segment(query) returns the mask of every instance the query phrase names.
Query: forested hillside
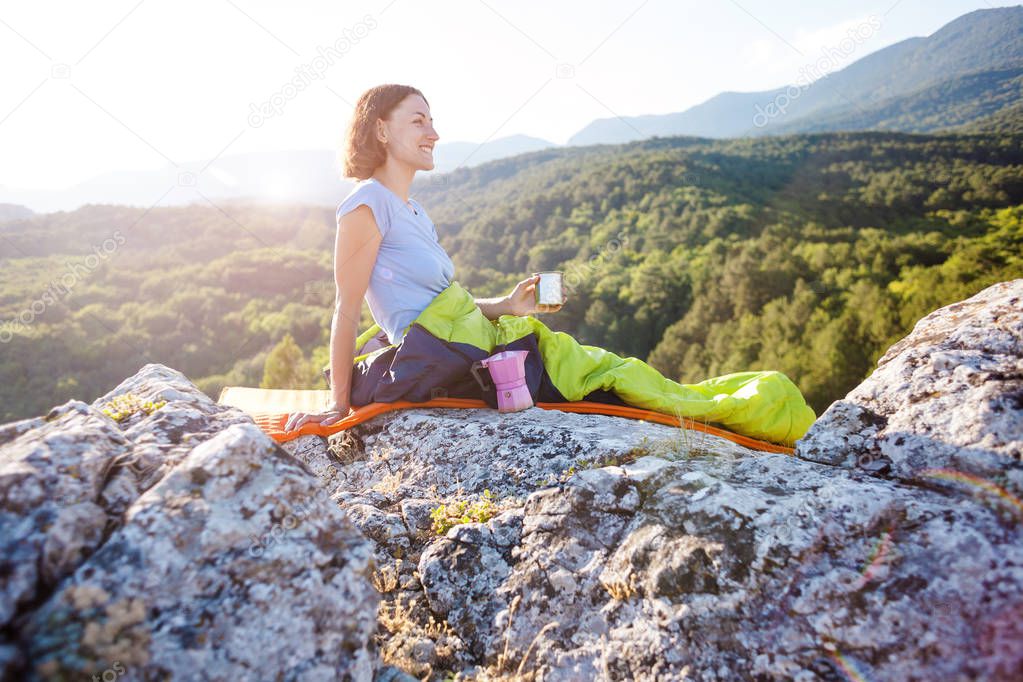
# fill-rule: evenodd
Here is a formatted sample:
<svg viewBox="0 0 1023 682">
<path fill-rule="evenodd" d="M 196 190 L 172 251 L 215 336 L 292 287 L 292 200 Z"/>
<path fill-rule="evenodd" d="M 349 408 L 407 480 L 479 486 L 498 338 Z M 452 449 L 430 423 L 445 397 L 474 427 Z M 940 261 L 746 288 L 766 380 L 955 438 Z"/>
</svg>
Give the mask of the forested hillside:
<svg viewBox="0 0 1023 682">
<path fill-rule="evenodd" d="M 693 138 L 658 138 L 630 144 L 544 150 L 437 177 L 414 187 L 412 194 L 426 207 L 456 265 L 456 278 L 480 297 L 503 294 L 531 271 L 564 269 L 571 299 L 561 312 L 540 319 L 582 341 L 647 360 L 671 377 L 688 382 L 743 369 L 779 369 L 795 379 L 818 413 L 868 375 L 880 353 L 931 309 L 973 294 L 993 282 L 1023 275 L 1023 136 L 1006 134 L 932 135 L 856 133 L 713 141 Z M 213 397 L 227 384 L 321 387 L 334 291 L 331 268 L 334 222 L 331 208 L 230 206 L 145 209 L 89 205 L 72 213 L 40 215 L 3 224 L 0 242 L 0 422 L 36 414 L 72 396 L 90 401 L 151 360 L 181 369 Z"/>
<path fill-rule="evenodd" d="M 89 400 L 107 391 L 147 362 L 160 362 L 181 370 L 215 397 L 224 383 L 260 384 L 268 351 L 288 332 L 307 349 L 326 344 L 334 290 L 331 268 L 335 211 L 321 207 L 254 207 L 222 204 L 220 210 L 200 205 L 151 209 L 89 205 L 75 211 L 40 215 L 0 226 L 0 362 L 0 421 L 36 414 L 71 396 Z"/>
</svg>

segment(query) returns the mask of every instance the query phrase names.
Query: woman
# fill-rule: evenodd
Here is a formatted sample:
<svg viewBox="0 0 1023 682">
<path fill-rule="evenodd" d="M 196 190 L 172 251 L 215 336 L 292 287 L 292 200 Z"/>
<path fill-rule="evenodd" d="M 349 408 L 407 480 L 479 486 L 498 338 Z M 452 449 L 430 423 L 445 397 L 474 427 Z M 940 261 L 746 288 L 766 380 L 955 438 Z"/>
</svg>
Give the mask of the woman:
<svg viewBox="0 0 1023 682">
<path fill-rule="evenodd" d="M 383 331 L 360 350 L 364 353 L 386 344 L 399 344 L 410 322 L 451 283 L 455 267 L 438 241 L 435 228 L 422 206 L 407 196 L 417 170 L 433 170 L 433 150 L 439 136 L 434 128 L 428 102 L 418 89 L 405 85 L 387 84 L 371 88 L 358 99 L 348 133 L 343 175 L 360 181 L 339 206 L 334 265 L 337 292 L 331 328 L 330 354 L 331 402 L 319 413 L 293 413 L 284 428 L 289 431 L 311 421 L 329 426 L 349 414 L 350 392 L 356 339 L 364 296 L 374 319 Z M 538 278 L 532 277 L 518 283 L 510 294 L 502 298 L 475 300 L 486 318 L 496 320 L 502 315 L 528 315 L 535 312 L 534 291 Z"/>
<path fill-rule="evenodd" d="M 351 407 L 404 400 L 418 404 L 439 396 L 481 399 L 496 408 L 495 387 L 475 382 L 470 369 L 497 350 L 524 350 L 525 379 L 533 401 L 553 403 L 583 401 L 625 405 L 716 423 L 744 435 L 790 446 L 805 433 L 816 417 L 795 385 L 784 374 L 774 371 L 737 372 L 692 384 L 675 383 L 638 358 L 622 357 L 600 347 L 583 345 L 566 333 L 552 331 L 533 315 L 536 278 L 523 279 L 506 297 L 479 300 L 452 279 L 455 269 L 437 239 L 436 230 L 422 206 L 407 196 L 416 171 L 433 169 L 432 151 L 437 139 L 427 101 L 417 89 L 388 84 L 369 90 L 359 99 L 348 136 L 344 173 L 361 181 L 339 206 L 335 258 L 336 300 L 331 335 L 329 379 L 332 400 L 321 413 L 293 413 L 285 425 L 286 432 L 313 421 L 329 427 L 348 415 Z M 364 296 L 388 346 L 355 362 L 357 328 Z"/>
</svg>

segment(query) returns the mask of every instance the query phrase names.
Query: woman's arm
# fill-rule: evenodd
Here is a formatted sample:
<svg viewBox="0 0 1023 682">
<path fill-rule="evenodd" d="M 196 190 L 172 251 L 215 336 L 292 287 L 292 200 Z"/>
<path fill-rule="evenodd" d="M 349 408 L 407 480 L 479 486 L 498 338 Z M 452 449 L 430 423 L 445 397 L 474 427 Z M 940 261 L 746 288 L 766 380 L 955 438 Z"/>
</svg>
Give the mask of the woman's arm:
<svg viewBox="0 0 1023 682">
<path fill-rule="evenodd" d="M 367 289 L 382 238 L 370 207 L 363 205 L 342 217 L 338 225 L 335 247 L 335 272 L 336 294 L 335 307 L 331 328 L 330 357 L 331 394 L 334 403 L 346 411 L 350 405 L 350 388 L 358 326 L 361 315 L 363 298 Z"/>
<path fill-rule="evenodd" d="M 361 206 L 339 219 L 335 242 L 334 272 L 337 291 L 333 316 L 331 324 L 330 352 L 330 381 L 331 403 L 315 413 L 296 412 L 290 416 L 283 430 L 297 429 L 307 422 L 314 422 L 328 426 L 347 416 L 350 409 L 350 391 L 359 319 L 361 315 L 362 303 L 382 238 L 371 210 L 368 206 Z"/>
<path fill-rule="evenodd" d="M 502 315 L 524 316 L 534 314 L 537 310 L 535 302 L 535 289 L 540 278 L 539 276 L 532 276 L 524 280 L 520 281 L 509 295 L 500 298 L 480 299 L 475 299 L 476 304 L 487 318 L 491 320 L 496 320 Z M 562 307 L 558 305 L 550 308 L 547 312 L 555 312 Z"/>
<path fill-rule="evenodd" d="M 339 306 L 335 306 L 331 324 L 330 357 L 330 383 L 331 397 L 335 406 L 346 411 L 350 404 L 350 386 L 355 354 L 354 344 L 358 334 L 357 322 L 352 319 L 351 315 Z"/>
<path fill-rule="evenodd" d="M 501 315 L 508 314 L 512 314 L 510 310 L 508 296 L 503 297 L 484 299 L 475 299 L 475 303 L 489 320 L 497 320 Z"/>
</svg>

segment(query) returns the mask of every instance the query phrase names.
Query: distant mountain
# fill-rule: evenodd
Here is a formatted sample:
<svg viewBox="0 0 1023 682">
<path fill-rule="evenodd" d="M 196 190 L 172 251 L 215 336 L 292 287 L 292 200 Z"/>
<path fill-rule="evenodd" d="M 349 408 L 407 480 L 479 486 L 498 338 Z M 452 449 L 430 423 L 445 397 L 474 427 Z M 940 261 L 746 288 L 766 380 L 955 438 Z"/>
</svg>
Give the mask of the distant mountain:
<svg viewBox="0 0 1023 682">
<path fill-rule="evenodd" d="M 1023 68 L 976 72 L 926 86 L 908 95 L 893 97 L 864 107 L 831 109 L 814 116 L 774 127 L 772 133 L 821 132 L 833 132 L 849 130 L 889 130 L 903 132 L 930 132 L 946 128 L 953 128 L 992 116 L 1015 105 L 1023 96 Z"/>
<path fill-rule="evenodd" d="M 329 204 L 339 202 L 351 184 L 340 180 L 335 153 L 327 150 L 296 150 L 292 151 L 246 153 L 223 156 L 207 166 L 209 160 L 196 160 L 154 170 L 123 170 L 106 173 L 67 188 L 50 190 L 0 188 L 0 201 L 10 201 L 30 206 L 38 212 L 70 211 L 86 204 L 113 204 L 134 206 L 208 204 L 204 196 L 215 203 L 229 199 L 241 199 L 257 202 L 272 201 Z"/>
<path fill-rule="evenodd" d="M 772 100 L 785 89 L 780 90 L 749 93 L 726 92 L 719 94 L 704 102 L 682 112 L 662 115 L 649 115 L 595 120 L 570 138 L 566 144 L 573 146 L 582 146 L 596 144 L 618 144 L 645 139 L 655 136 L 666 137 L 683 135 L 710 138 L 720 138 L 741 136 L 749 130 L 756 106 Z"/>
<path fill-rule="evenodd" d="M 522 135 L 514 135 L 482 143 L 464 142 L 437 143 L 434 155 L 435 168 L 433 172 L 447 172 L 459 167 L 473 167 L 489 161 L 558 146 L 554 143 L 543 139 Z"/>
<path fill-rule="evenodd" d="M 0 203 L 0 223 L 15 220 L 31 217 L 34 214 L 32 210 L 22 205 L 6 203 Z"/>
<path fill-rule="evenodd" d="M 352 182 L 340 176 L 341 165 L 338 152 L 327 150 L 295 150 L 225 155 L 207 166 L 208 160 L 186 162 L 177 167 L 168 166 L 157 170 L 128 170 L 109 172 L 64 189 L 54 190 L 20 189 L 0 186 L 0 201 L 29 206 L 39 212 L 70 211 L 86 204 L 113 204 L 148 207 L 157 202 L 161 205 L 208 204 L 204 196 L 215 203 L 222 199 L 259 203 L 301 203 L 336 206 L 353 186 Z M 427 176 L 452 170 L 459 166 L 472 167 L 495 159 L 557 146 L 549 141 L 522 135 L 512 135 L 483 143 L 463 142 L 439 143 L 435 150 L 435 169 Z"/>
<path fill-rule="evenodd" d="M 753 93 L 723 93 L 685 111 L 667 115 L 595 120 L 570 139 L 568 145 L 618 143 L 655 136 L 692 135 L 716 138 L 799 132 L 886 129 L 908 132 L 925 132 L 964 124 L 1015 103 L 1022 95 L 1019 76 L 1023 71 L 1023 6 L 973 11 L 958 18 L 930 36 L 905 40 L 863 57 L 848 66 L 803 88 L 785 88 Z M 770 104 L 785 103 L 785 112 L 771 116 Z"/>
</svg>

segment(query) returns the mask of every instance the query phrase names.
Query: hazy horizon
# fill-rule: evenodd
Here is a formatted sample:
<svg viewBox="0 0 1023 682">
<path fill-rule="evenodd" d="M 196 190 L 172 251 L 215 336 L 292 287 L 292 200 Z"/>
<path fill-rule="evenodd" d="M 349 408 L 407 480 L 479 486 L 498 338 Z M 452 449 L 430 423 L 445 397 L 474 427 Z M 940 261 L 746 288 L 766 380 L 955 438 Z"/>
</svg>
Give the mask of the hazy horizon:
<svg viewBox="0 0 1023 682">
<path fill-rule="evenodd" d="M 338 149 L 354 101 L 365 88 L 387 81 L 419 86 L 430 101 L 441 143 L 483 141 L 514 135 L 537 136 L 560 146 L 594 119 L 680 112 L 725 91 L 761 91 L 795 82 L 808 64 L 873 15 L 881 24 L 837 69 L 905 38 L 928 35 L 962 14 L 991 6 L 984 2 L 891 0 L 865 3 L 835 2 L 826 7 L 803 7 L 794 2 L 730 2 L 694 9 L 657 0 L 612 4 L 473 1 L 428 8 L 402 0 L 357 3 L 343 8 L 313 0 L 286 9 L 264 1 L 163 4 L 154 0 L 103 3 L 101 9 L 60 2 L 6 8 L 0 15 L 0 56 L 22 68 L 6 72 L 0 100 L 0 185 L 11 190 L 57 190 L 113 171 L 161 169 L 187 162 L 253 152 Z M 287 86 L 293 78 L 303 85 L 292 92 Z M 471 29 L 452 34 L 447 24 Z"/>
</svg>

